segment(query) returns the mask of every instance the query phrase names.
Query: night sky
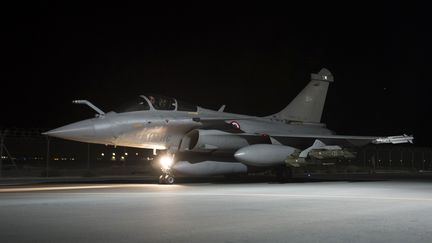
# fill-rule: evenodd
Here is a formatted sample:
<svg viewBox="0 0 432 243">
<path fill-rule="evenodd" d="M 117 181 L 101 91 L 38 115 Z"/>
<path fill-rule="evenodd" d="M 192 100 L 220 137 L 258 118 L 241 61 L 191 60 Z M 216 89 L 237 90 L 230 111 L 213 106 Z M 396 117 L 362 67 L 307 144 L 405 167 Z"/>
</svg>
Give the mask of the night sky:
<svg viewBox="0 0 432 243">
<path fill-rule="evenodd" d="M 322 121 L 339 134 L 366 135 L 382 135 L 415 134 L 417 145 L 432 145 L 431 118 L 432 75 L 431 64 L 432 27 L 427 6 L 402 5 L 393 3 L 366 5 L 350 3 L 346 5 L 311 4 L 303 6 L 290 5 L 264 6 L 251 4 L 235 6 L 214 2 L 215 5 L 174 6 L 167 3 L 163 6 L 140 5 L 63 5 L 44 3 L 3 6 L 2 31 L 1 111 L 0 127 L 53 128 L 93 116 L 94 112 L 86 107 L 71 104 L 74 99 L 88 99 L 106 112 L 141 93 L 156 93 L 175 97 L 204 107 L 217 109 L 222 103 L 227 105 L 226 111 L 260 116 L 272 114 L 284 108 L 307 83 L 311 72 L 317 72 L 324 66 L 335 75 L 335 82 L 330 86 Z"/>
</svg>

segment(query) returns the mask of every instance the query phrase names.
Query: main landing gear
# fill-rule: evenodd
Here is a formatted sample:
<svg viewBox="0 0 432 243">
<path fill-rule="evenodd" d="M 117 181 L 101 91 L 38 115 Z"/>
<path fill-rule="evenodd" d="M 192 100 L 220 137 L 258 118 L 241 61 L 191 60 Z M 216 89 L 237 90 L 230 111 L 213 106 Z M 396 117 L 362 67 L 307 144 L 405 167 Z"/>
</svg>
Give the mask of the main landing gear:
<svg viewBox="0 0 432 243">
<path fill-rule="evenodd" d="M 275 172 L 277 179 L 277 181 L 283 183 L 288 181 L 293 178 L 293 171 L 291 167 L 288 167 L 284 165 L 277 168 L 275 168 Z"/>
<path fill-rule="evenodd" d="M 173 174 L 171 170 L 172 169 L 162 169 L 162 175 L 159 176 L 159 184 L 173 184 L 175 181 L 174 175 Z"/>
</svg>

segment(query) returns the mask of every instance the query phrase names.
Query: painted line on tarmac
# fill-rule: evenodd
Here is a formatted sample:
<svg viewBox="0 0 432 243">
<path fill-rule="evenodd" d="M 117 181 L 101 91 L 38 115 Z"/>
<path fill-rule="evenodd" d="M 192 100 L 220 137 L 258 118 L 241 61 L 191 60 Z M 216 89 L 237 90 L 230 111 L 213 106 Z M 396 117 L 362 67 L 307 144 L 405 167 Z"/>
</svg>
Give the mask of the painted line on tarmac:
<svg viewBox="0 0 432 243">
<path fill-rule="evenodd" d="M 15 192 L 29 192 L 46 191 L 67 190 L 72 190 L 93 189 L 101 189 L 122 188 L 128 188 L 132 187 L 136 188 L 151 187 L 156 185 L 134 185 L 128 184 L 126 185 L 102 185 L 80 186 L 64 186 L 42 187 L 30 187 L 0 188 L 0 193 Z M 169 187 L 175 187 L 178 185 L 169 185 Z"/>
<path fill-rule="evenodd" d="M 149 196 L 150 197 L 165 196 L 186 197 L 184 196 L 199 197 L 243 197 L 266 198 L 281 198 L 304 199 L 329 199 L 333 200 L 337 199 L 360 200 L 384 200 L 407 201 L 419 201 L 432 202 L 432 197 L 382 197 L 349 195 L 335 195 L 313 194 L 286 194 L 282 193 L 278 194 L 270 193 L 201 193 L 179 192 L 169 192 L 165 191 L 155 192 L 136 191 L 132 192 L 73 192 L 74 195 L 97 196 L 104 196 L 127 197 L 135 197 L 140 198 Z M 139 188 L 139 186 L 134 186 L 134 188 Z M 120 188 L 119 186 L 114 188 Z"/>
</svg>

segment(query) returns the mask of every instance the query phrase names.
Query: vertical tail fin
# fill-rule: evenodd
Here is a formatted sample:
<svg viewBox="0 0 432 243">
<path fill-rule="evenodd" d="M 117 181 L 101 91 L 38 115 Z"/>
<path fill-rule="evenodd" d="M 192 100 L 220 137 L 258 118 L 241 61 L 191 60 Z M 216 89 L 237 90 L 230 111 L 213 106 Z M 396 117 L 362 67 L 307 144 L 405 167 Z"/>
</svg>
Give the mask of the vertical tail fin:
<svg viewBox="0 0 432 243">
<path fill-rule="evenodd" d="M 290 104 L 281 111 L 269 117 L 277 119 L 286 120 L 319 123 L 321 119 L 322 114 L 327 92 L 329 83 L 334 81 L 334 78 L 330 71 L 324 68 L 317 74 L 311 74 L 311 80 L 308 84 L 294 99 Z"/>
</svg>

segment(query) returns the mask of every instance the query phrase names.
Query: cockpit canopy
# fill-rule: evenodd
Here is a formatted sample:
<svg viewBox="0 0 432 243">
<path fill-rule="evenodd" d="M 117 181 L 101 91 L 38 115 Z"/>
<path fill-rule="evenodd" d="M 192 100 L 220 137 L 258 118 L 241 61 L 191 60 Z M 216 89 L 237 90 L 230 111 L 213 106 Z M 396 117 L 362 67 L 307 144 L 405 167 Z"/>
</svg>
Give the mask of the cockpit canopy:
<svg viewBox="0 0 432 243">
<path fill-rule="evenodd" d="M 128 102 L 118 109 L 115 110 L 116 113 L 139 111 L 152 110 L 152 109 L 156 110 L 169 111 L 180 111 L 197 112 L 197 106 L 189 104 L 185 102 L 179 101 L 173 98 L 159 95 L 149 94 L 147 95 L 139 95 L 135 101 Z"/>
</svg>

